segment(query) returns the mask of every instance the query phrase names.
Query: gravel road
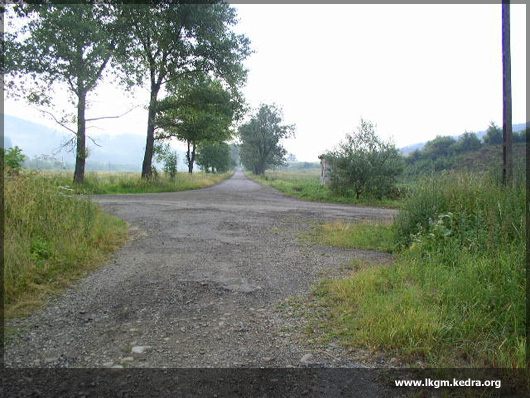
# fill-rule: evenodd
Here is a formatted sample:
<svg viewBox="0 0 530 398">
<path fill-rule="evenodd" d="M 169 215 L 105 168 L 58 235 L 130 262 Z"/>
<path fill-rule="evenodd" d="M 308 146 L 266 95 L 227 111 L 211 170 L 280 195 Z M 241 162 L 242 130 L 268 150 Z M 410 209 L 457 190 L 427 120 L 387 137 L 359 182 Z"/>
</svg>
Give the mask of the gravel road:
<svg viewBox="0 0 530 398">
<path fill-rule="evenodd" d="M 249 180 L 239 171 L 233 177 L 216 186 L 200 190 L 174 193 L 132 195 L 108 195 L 94 197 L 105 209 L 130 223 L 131 239 L 107 263 L 28 318 L 8 321 L 7 326 L 19 330 L 5 348 L 5 366 L 12 367 L 309 367 L 315 366 L 350 367 L 363 366 L 344 355 L 336 345 L 318 351 L 308 346 L 295 326 L 297 321 L 280 310 L 278 305 L 291 296 L 308 294 L 312 284 L 325 275 L 335 275 L 352 258 L 385 260 L 386 254 L 359 250 L 346 250 L 310 245 L 299 238 L 301 233 L 316 223 L 328 220 L 373 220 L 390 219 L 396 214 L 394 210 L 305 202 L 284 196 L 271 188 L 261 186 Z"/>
</svg>

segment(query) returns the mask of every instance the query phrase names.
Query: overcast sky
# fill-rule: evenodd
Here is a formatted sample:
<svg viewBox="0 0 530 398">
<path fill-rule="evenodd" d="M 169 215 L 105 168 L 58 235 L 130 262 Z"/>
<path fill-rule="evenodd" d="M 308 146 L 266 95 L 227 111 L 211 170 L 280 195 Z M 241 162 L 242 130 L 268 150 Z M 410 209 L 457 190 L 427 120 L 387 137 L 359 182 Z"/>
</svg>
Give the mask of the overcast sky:
<svg viewBox="0 0 530 398">
<path fill-rule="evenodd" d="M 492 120 L 502 125 L 501 5 L 253 5 L 236 5 L 241 20 L 236 30 L 250 37 L 255 53 L 245 62 L 250 74 L 244 92 L 250 106 L 273 102 L 283 108 L 286 123 L 296 123 L 296 138 L 286 142 L 286 148 L 300 160 L 317 161 L 318 154 L 333 147 L 364 118 L 374 122 L 380 135 L 392 139 L 398 147 L 431 139 L 438 135 L 453 135 L 468 131 L 484 130 Z M 515 124 L 526 120 L 526 4 L 511 5 L 511 30 L 513 118 Z M 88 117 L 122 113 L 135 105 L 146 105 L 148 96 L 145 90 L 139 89 L 129 95 L 105 82 L 91 99 Z M 140 107 L 118 120 L 101 121 L 91 131 L 92 135 L 122 133 L 145 134 L 146 111 Z M 54 127 L 54 123 L 23 103 L 8 99 L 5 104 L 5 113 Z"/>
</svg>

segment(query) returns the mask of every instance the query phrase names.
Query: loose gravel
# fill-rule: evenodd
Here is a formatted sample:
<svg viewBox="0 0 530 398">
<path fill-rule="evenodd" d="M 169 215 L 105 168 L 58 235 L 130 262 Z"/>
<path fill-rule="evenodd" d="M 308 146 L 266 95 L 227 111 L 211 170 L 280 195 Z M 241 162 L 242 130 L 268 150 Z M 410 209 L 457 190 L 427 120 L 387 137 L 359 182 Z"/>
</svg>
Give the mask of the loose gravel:
<svg viewBox="0 0 530 398">
<path fill-rule="evenodd" d="M 130 223 L 131 239 L 109 262 L 28 318 L 8 320 L 6 326 L 17 331 L 5 348 L 5 365 L 9 367 L 82 367 L 134 368 L 191 367 L 365 367 L 334 344 L 323 350 L 316 350 L 306 344 L 297 326 L 299 321 L 279 309 L 279 305 L 291 296 L 306 295 L 314 283 L 324 276 L 339 275 L 345 264 L 355 257 L 377 262 L 389 260 L 388 254 L 359 250 L 346 250 L 309 244 L 299 237 L 315 223 L 333 220 L 388 220 L 395 216 L 395 210 L 299 201 L 252 182 L 239 171 L 231 178 L 216 186 L 200 190 L 174 193 L 131 195 L 107 195 L 93 197 L 107 210 Z"/>
</svg>

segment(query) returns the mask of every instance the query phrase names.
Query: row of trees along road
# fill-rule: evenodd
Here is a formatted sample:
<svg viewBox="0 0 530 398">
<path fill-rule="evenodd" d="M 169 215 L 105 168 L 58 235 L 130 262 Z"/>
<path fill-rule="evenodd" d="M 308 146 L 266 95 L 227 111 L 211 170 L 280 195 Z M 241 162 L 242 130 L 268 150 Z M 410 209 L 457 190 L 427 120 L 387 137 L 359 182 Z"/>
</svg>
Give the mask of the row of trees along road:
<svg viewBox="0 0 530 398">
<path fill-rule="evenodd" d="M 277 106 L 273 105 L 262 104 L 248 122 L 240 126 L 239 131 L 239 136 L 241 143 L 239 148 L 241 161 L 244 167 L 257 175 L 262 175 L 269 168 L 282 165 L 286 163 L 287 150 L 279 143 L 282 139 L 294 136 L 295 126 L 291 125 L 282 124 L 282 112 Z"/>
<path fill-rule="evenodd" d="M 87 98 L 106 74 L 115 78 L 127 87 L 148 85 L 149 95 L 145 153 L 142 168 L 142 178 L 151 177 L 159 97 L 165 87 L 201 74 L 217 79 L 230 93 L 235 93 L 247 76 L 241 62 L 250 54 L 249 39 L 231 30 L 237 21 L 235 9 L 226 3 L 214 2 L 203 4 L 182 4 L 171 1 L 158 1 L 150 4 L 122 4 L 118 2 L 93 2 L 82 4 L 60 4 L 56 3 L 32 4 L 21 3 L 1 9 L 11 29 L 4 36 L 4 72 L 8 78 L 6 84 L 7 94 L 21 97 L 39 106 L 65 128 L 74 134 L 76 157 L 74 182 L 83 183 L 87 153 L 86 138 L 87 123 L 107 117 L 86 118 Z M 71 95 L 73 109 L 57 111 L 54 96 L 57 86 L 65 87 Z"/>
<path fill-rule="evenodd" d="M 220 143 L 234 135 L 230 129 L 233 120 L 241 117 L 243 109 L 243 101 L 237 92 L 231 92 L 223 87 L 221 82 L 214 80 L 203 74 L 198 74 L 185 80 L 179 80 L 175 83 L 168 86 L 171 94 L 159 103 L 155 125 L 157 129 L 155 138 L 164 139 L 175 137 L 187 143 L 186 159 L 189 173 L 192 173 L 196 155 L 197 144 L 208 141 L 211 145 L 216 142 Z M 226 157 L 229 159 L 229 150 Z M 202 158 L 204 162 L 204 152 Z"/>
<path fill-rule="evenodd" d="M 197 153 L 197 163 L 207 172 L 226 172 L 232 167 L 238 166 L 236 165 L 231 156 L 231 146 L 224 142 L 212 141 L 205 141 L 200 144 Z"/>
</svg>

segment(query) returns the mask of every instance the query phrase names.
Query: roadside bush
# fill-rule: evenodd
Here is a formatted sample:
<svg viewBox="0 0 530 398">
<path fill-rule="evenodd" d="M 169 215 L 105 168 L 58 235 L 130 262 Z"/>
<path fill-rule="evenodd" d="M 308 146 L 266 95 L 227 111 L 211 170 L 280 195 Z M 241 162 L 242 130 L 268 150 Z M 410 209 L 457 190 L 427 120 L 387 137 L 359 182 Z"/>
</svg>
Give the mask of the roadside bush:
<svg viewBox="0 0 530 398">
<path fill-rule="evenodd" d="M 171 149 L 169 143 L 165 143 L 167 144 L 156 145 L 154 150 L 156 158 L 158 161 L 163 163 L 163 171 L 171 180 L 175 179 L 177 172 L 177 163 L 178 161 L 177 152 Z M 153 166 L 153 170 L 155 177 L 158 177 L 158 174 L 155 168 Z"/>
<path fill-rule="evenodd" d="M 18 173 L 22 167 L 22 165 L 26 157 L 18 146 L 6 149 L 1 148 L 2 166 L 6 168 L 10 173 Z"/>
<path fill-rule="evenodd" d="M 330 183 L 331 190 L 340 195 L 353 195 L 357 198 L 364 197 L 372 197 L 379 199 L 390 196 L 395 187 L 397 178 L 403 168 L 403 160 L 394 145 L 383 141 L 376 135 L 373 123 L 361 120 L 358 130 L 352 134 L 346 136 L 346 141 L 340 144 L 339 149 L 326 155 L 331 162 Z"/>
</svg>

